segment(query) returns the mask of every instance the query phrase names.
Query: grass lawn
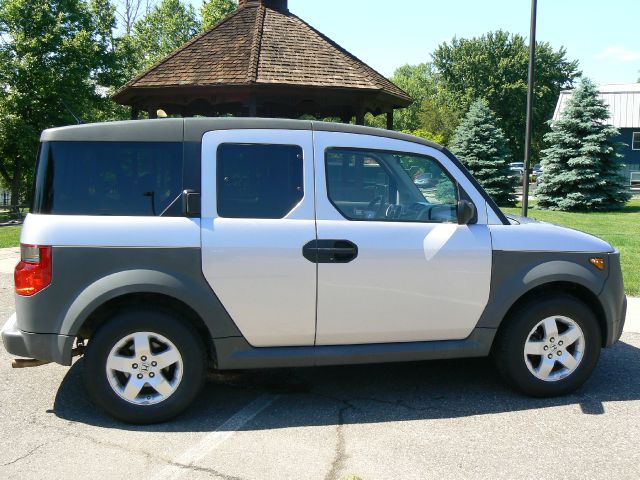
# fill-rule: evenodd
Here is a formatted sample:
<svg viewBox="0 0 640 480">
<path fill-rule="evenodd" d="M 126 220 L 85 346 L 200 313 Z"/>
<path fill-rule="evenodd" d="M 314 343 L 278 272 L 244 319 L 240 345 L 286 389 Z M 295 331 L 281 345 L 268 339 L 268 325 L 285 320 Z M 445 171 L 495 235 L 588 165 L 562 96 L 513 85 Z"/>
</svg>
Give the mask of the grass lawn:
<svg viewBox="0 0 640 480">
<path fill-rule="evenodd" d="M 20 226 L 6 226 L 4 227 L 0 227 L 0 248 L 11 247 L 15 247 L 19 246 L 19 240 L 21 228 Z"/>
<path fill-rule="evenodd" d="M 615 212 L 572 213 L 531 209 L 528 213 L 530 217 L 544 221 L 573 228 L 599 237 L 609 242 L 621 252 L 621 260 L 627 295 L 640 297 L 640 199 L 635 199 L 630 201 L 623 210 Z M 504 208 L 505 213 L 521 214 L 521 210 L 517 208 Z"/>
</svg>

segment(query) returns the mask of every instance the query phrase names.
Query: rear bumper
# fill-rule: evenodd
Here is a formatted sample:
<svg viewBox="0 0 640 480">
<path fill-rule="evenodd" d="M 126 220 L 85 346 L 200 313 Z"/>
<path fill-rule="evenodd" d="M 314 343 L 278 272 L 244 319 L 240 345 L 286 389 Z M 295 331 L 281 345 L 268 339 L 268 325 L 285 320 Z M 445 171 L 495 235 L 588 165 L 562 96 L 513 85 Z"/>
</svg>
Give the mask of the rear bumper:
<svg viewBox="0 0 640 480">
<path fill-rule="evenodd" d="M 73 344 L 75 337 L 55 334 L 46 334 L 25 332 L 19 329 L 17 325 L 17 317 L 15 312 L 6 322 L 1 332 L 2 341 L 4 346 L 8 353 L 17 356 L 58 363 L 64 365 L 71 365 L 72 351 Z"/>
</svg>

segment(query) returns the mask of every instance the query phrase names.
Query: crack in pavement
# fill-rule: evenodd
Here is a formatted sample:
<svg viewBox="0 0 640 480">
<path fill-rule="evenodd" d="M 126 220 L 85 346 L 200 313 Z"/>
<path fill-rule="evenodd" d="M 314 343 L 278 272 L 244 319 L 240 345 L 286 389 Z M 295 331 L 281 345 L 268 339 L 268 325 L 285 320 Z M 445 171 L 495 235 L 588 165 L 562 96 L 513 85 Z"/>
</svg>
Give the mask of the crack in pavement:
<svg viewBox="0 0 640 480">
<path fill-rule="evenodd" d="M 146 464 L 158 462 L 168 465 L 187 470 L 196 471 L 210 474 L 225 480 L 247 480 L 241 477 L 232 476 L 208 467 L 200 467 L 195 465 L 185 464 L 154 455 L 146 451 L 121 445 L 108 441 L 96 439 L 90 435 L 80 433 L 64 431 L 62 427 L 46 424 L 32 420 L 28 422 L 37 427 L 46 428 L 50 429 L 62 434 L 64 439 L 71 437 L 86 440 L 98 446 L 111 448 L 123 451 L 129 453 L 135 453 L 144 457 Z M 41 447 L 54 442 L 50 441 L 42 444 L 35 448 L 30 452 L 22 457 L 6 464 L 0 465 L 0 467 L 12 464 L 27 457 Z M 73 422 L 68 422 L 70 426 Z M 59 441 L 59 438 L 54 441 Z"/>
<path fill-rule="evenodd" d="M 52 443 L 57 440 L 53 440 L 51 441 L 45 442 L 35 447 L 25 454 L 11 461 L 1 464 L 0 467 L 5 467 L 19 462 L 27 458 L 33 454 L 38 450 L 43 447 Z"/>
</svg>

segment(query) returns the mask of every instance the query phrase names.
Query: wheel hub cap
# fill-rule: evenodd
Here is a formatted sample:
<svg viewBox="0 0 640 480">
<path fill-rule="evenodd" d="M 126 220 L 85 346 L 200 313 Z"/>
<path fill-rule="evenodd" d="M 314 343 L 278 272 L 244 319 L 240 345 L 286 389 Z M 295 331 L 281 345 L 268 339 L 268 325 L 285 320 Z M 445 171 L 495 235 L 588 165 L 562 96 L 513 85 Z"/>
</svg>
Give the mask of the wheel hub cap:
<svg viewBox="0 0 640 480">
<path fill-rule="evenodd" d="M 524 358 L 528 369 L 538 379 L 549 382 L 561 380 L 572 374 L 578 367 L 583 357 L 585 344 L 584 335 L 579 325 L 573 320 L 564 316 L 552 316 L 542 320 L 532 329 L 527 338 L 524 348 Z"/>
<path fill-rule="evenodd" d="M 173 394 L 179 385 L 182 377 L 183 367 L 182 358 L 178 350 L 172 342 L 162 335 L 151 332 L 136 332 L 123 338 L 115 344 L 107 358 L 106 371 L 110 386 L 118 396 L 130 403 L 138 405 L 147 405 L 159 403 L 165 400 Z"/>
</svg>

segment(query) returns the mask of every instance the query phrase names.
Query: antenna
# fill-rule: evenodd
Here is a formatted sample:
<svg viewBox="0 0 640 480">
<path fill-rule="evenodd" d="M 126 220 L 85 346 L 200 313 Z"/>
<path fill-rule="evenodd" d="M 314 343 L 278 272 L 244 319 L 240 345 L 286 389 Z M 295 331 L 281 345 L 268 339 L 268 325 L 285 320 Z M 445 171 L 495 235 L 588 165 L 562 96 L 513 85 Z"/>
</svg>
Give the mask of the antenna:
<svg viewBox="0 0 640 480">
<path fill-rule="evenodd" d="M 82 124 L 85 123 L 81 118 L 77 116 L 65 102 L 63 99 L 60 99 L 60 101 L 65 108 L 74 118 L 78 124 Z"/>
</svg>

